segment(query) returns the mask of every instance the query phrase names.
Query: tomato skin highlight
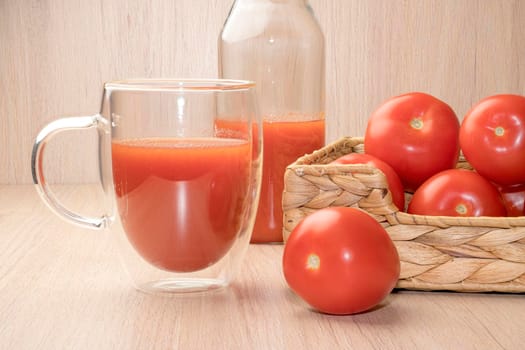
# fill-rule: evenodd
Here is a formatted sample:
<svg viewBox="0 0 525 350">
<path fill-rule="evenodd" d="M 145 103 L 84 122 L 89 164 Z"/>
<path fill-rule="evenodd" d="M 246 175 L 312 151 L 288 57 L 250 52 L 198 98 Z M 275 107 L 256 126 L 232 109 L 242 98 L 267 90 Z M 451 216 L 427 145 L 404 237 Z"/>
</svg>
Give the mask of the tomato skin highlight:
<svg viewBox="0 0 525 350">
<path fill-rule="evenodd" d="M 474 105 L 466 114 L 461 125 L 459 137 L 461 147 L 468 162 L 483 176 L 493 182 L 503 186 L 511 186 L 525 184 L 525 96 L 505 94 L 486 97 Z"/>
<path fill-rule="evenodd" d="M 496 187 L 476 172 L 464 169 L 451 169 L 439 173 L 435 175 L 422 184 L 414 194 L 408 206 L 407 212 L 411 214 L 424 215 L 447 216 L 462 216 L 466 217 L 485 216 L 506 216 L 507 212 L 500 195 Z"/>
<path fill-rule="evenodd" d="M 392 198 L 393 203 L 399 210 L 404 211 L 405 207 L 405 194 L 403 185 L 399 177 L 392 167 L 385 162 L 369 154 L 353 153 L 349 153 L 335 160 L 330 164 L 363 164 L 370 165 L 382 171 L 385 175 Z"/>
<path fill-rule="evenodd" d="M 406 191 L 413 192 L 427 179 L 438 172 L 455 167 L 459 156 L 459 120 L 451 107 L 444 102 L 428 94 L 417 92 L 413 92 L 391 98 L 386 101 L 373 113 L 369 119 L 364 139 L 365 153 L 370 154 L 388 163 L 395 171 L 401 179 Z"/>
<path fill-rule="evenodd" d="M 383 227 L 373 218 L 359 209 L 344 207 L 329 207 L 317 211 L 303 219 L 292 232 L 286 243 L 283 256 L 283 274 L 290 288 L 313 308 L 324 313 L 337 315 L 352 314 L 366 311 L 380 303 L 394 288 L 399 277 L 400 265 L 398 253 L 392 241 Z"/>
</svg>

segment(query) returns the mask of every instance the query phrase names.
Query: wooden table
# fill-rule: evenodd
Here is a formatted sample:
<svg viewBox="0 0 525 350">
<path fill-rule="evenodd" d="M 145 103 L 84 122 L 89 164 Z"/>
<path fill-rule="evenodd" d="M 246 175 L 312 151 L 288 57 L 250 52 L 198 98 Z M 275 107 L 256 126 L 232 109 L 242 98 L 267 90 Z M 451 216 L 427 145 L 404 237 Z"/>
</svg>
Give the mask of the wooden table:
<svg viewBox="0 0 525 350">
<path fill-rule="evenodd" d="M 250 245 L 240 276 L 232 286 L 220 292 L 169 297 L 144 294 L 133 289 L 121 268 L 109 234 L 75 227 L 58 219 L 40 201 L 33 186 L 0 186 L 0 349 L 400 349 L 525 349 L 525 299 L 523 295 L 451 293 L 396 291 L 373 311 L 351 316 L 329 316 L 312 311 L 287 288 L 281 272 L 282 245 Z M 60 186 L 57 190 L 64 203 L 83 212 L 96 212 L 96 203 L 100 195 L 90 186 Z"/>
</svg>

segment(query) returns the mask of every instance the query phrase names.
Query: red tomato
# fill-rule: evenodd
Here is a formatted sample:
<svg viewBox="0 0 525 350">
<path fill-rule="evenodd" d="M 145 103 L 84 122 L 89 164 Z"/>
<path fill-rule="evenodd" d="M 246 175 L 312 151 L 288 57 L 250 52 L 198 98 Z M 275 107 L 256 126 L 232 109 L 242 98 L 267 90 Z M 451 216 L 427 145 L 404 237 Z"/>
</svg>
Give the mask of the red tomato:
<svg viewBox="0 0 525 350">
<path fill-rule="evenodd" d="M 467 160 L 481 175 L 493 182 L 506 186 L 525 184 L 525 97 L 517 95 L 494 95 L 486 98 L 477 103 L 465 116 L 460 129 L 460 145 Z"/>
<path fill-rule="evenodd" d="M 476 172 L 464 169 L 451 169 L 439 173 L 435 175 L 422 184 L 414 194 L 408 206 L 408 213 L 423 215 L 452 216 L 506 216 L 506 210 L 499 193 L 496 187 Z"/>
<path fill-rule="evenodd" d="M 503 201 L 507 210 L 507 216 L 511 216 L 516 217 L 525 215 L 525 185 L 518 186 L 506 187 L 497 187 L 500 193 Z"/>
<path fill-rule="evenodd" d="M 371 116 L 368 122 L 364 140 L 365 152 L 374 156 L 386 162 L 393 168 L 400 178 L 406 190 L 412 192 L 416 190 L 426 179 L 443 170 L 454 168 L 457 162 L 459 153 L 459 122 L 455 113 L 446 103 L 428 94 L 414 92 L 391 98 L 381 105 Z"/>
<path fill-rule="evenodd" d="M 351 153 L 339 158 L 332 162 L 332 164 L 363 164 L 370 165 L 382 171 L 385 176 L 392 196 L 392 200 L 397 209 L 404 210 L 405 204 L 405 195 L 403 186 L 399 177 L 392 168 L 392 167 L 383 161 L 369 154 Z"/>
<path fill-rule="evenodd" d="M 373 218 L 361 210 L 347 207 L 330 207 L 317 211 L 303 219 L 291 233 L 285 246 L 283 258 L 283 268 L 284 276 L 291 289 L 315 309 L 327 314 L 351 314 L 365 311 L 380 303 L 395 287 L 400 274 L 400 262 L 396 248 L 384 228 Z"/>
</svg>

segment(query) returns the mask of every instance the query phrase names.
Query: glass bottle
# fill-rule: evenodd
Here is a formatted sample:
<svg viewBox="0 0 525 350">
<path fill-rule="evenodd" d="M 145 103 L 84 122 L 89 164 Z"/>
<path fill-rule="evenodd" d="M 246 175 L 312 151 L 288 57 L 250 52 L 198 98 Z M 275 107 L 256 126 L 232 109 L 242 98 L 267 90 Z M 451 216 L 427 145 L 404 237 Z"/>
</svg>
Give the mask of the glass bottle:
<svg viewBox="0 0 525 350">
<path fill-rule="evenodd" d="M 324 37 L 320 27 L 307 0 L 235 0 L 222 30 L 218 41 L 219 61 L 219 76 L 222 78 L 254 80 L 257 84 L 256 91 L 257 99 L 263 121 L 263 170 L 259 206 L 254 230 L 251 241 L 255 243 L 282 242 L 283 214 L 281 203 L 285 168 L 299 157 L 322 147 L 325 142 L 325 56 Z"/>
</svg>

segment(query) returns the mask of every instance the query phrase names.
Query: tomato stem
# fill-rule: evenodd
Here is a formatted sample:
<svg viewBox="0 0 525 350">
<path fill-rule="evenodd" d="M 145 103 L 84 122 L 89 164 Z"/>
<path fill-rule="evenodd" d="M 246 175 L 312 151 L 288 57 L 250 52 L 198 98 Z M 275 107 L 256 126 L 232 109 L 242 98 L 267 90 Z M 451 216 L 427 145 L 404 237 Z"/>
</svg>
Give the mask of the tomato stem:
<svg viewBox="0 0 525 350">
<path fill-rule="evenodd" d="M 414 129 L 418 130 L 422 129 L 424 124 L 421 118 L 417 117 L 414 118 L 410 120 L 410 126 Z"/>
<path fill-rule="evenodd" d="M 307 257 L 307 261 L 306 265 L 307 269 L 314 270 L 315 270 L 319 269 L 320 265 L 320 260 L 319 256 L 314 253 L 312 253 Z"/>
<path fill-rule="evenodd" d="M 494 132 L 496 136 L 503 136 L 505 132 L 505 129 L 503 127 L 499 126 L 495 128 Z"/>
<path fill-rule="evenodd" d="M 458 204 L 455 209 L 458 214 L 461 215 L 465 215 L 467 213 L 467 209 L 465 205 L 463 204 Z"/>
</svg>

